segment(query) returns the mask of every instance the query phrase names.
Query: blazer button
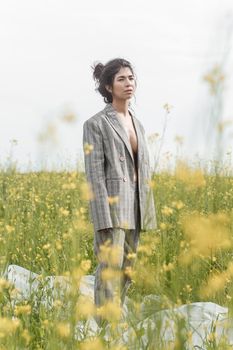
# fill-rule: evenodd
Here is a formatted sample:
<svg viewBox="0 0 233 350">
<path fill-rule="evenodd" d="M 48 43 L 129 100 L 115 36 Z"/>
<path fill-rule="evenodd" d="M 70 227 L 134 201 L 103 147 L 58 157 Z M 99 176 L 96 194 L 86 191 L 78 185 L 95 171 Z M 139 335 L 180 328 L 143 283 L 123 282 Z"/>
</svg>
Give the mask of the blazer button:
<svg viewBox="0 0 233 350">
<path fill-rule="evenodd" d="M 126 182 L 127 181 L 126 177 L 123 177 L 123 181 Z"/>
<path fill-rule="evenodd" d="M 121 156 L 119 157 L 120 161 L 124 161 L 125 159 L 125 157 L 123 156 Z"/>
</svg>

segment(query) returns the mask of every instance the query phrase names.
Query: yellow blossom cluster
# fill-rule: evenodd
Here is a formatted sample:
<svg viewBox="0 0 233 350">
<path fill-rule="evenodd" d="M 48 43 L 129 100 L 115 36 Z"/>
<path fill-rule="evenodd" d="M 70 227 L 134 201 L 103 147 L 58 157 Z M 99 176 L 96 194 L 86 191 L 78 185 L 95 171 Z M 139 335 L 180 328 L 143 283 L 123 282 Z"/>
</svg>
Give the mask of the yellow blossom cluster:
<svg viewBox="0 0 233 350">
<path fill-rule="evenodd" d="M 85 155 L 88 155 L 93 151 L 94 147 L 92 144 L 85 143 L 84 146 L 84 151 Z"/>
<path fill-rule="evenodd" d="M 115 204 L 119 202 L 119 196 L 108 196 L 108 203 L 111 205 Z"/>
<path fill-rule="evenodd" d="M 200 296 L 203 297 L 209 297 L 215 295 L 215 293 L 219 292 L 219 291 L 223 290 L 227 283 L 228 283 L 232 280 L 233 276 L 233 264 L 231 261 L 228 265 L 226 270 L 222 272 L 214 273 L 210 275 L 207 281 L 200 289 Z"/>
<path fill-rule="evenodd" d="M 14 334 L 19 327 L 20 325 L 20 320 L 17 318 L 11 319 L 4 317 L 0 317 L 0 339 L 8 336 Z"/>
<path fill-rule="evenodd" d="M 232 243 L 229 229 L 227 225 L 229 222 L 229 218 L 224 212 L 220 212 L 216 214 L 205 215 L 194 214 L 186 215 L 181 219 L 181 223 L 184 229 L 187 245 L 186 244 L 187 249 L 181 251 L 179 259 L 184 263 L 190 263 L 194 257 L 211 257 L 215 251 L 222 249 L 226 249 L 231 247 Z"/>
<path fill-rule="evenodd" d="M 176 167 L 175 171 L 175 175 L 176 179 L 182 182 L 186 185 L 188 189 L 198 188 L 202 187 L 206 185 L 206 181 L 203 172 L 199 169 L 193 169 L 187 164 L 183 161 L 178 161 Z"/>
<path fill-rule="evenodd" d="M 27 304 L 25 305 L 16 305 L 15 308 L 14 313 L 16 316 L 23 315 L 30 315 L 31 313 L 31 305 Z"/>
<path fill-rule="evenodd" d="M 57 322 L 56 328 L 57 334 L 62 338 L 68 338 L 70 336 L 71 332 L 71 328 L 70 323 L 66 322 L 59 322 L 58 324 Z"/>
</svg>

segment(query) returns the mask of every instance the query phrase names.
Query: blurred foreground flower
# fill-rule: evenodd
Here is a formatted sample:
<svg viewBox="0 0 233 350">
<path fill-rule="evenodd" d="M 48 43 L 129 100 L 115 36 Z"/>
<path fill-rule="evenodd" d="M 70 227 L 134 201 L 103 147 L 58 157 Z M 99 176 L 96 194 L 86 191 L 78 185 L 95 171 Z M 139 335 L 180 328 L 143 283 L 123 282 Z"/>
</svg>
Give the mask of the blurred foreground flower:
<svg viewBox="0 0 233 350">
<path fill-rule="evenodd" d="M 80 350 L 105 350 L 106 348 L 103 344 L 101 340 L 101 339 L 94 337 L 96 338 L 88 339 L 87 339 L 81 343 L 80 344 Z"/>
<path fill-rule="evenodd" d="M 112 246 L 110 240 L 108 240 L 104 243 L 106 244 L 101 245 L 100 248 L 99 258 L 101 262 L 106 263 L 112 266 L 117 266 L 119 263 L 122 252 L 122 248 L 119 246 Z"/>
<path fill-rule="evenodd" d="M 211 257 L 215 251 L 222 249 L 226 249 L 231 247 L 232 243 L 231 238 L 230 231 L 227 226 L 229 223 L 229 217 L 224 213 L 211 214 L 206 216 L 198 214 L 192 215 L 186 215 L 181 221 L 186 239 L 187 243 L 187 247 L 181 252 L 179 260 L 185 263 L 190 263 L 193 257 Z"/>
<path fill-rule="evenodd" d="M 17 330 L 20 325 L 20 320 L 16 318 L 15 319 L 11 319 L 4 317 L 0 317 L 0 339 L 1 339 L 8 336 L 13 334 Z"/>
<path fill-rule="evenodd" d="M 228 283 L 232 280 L 233 276 L 233 263 L 231 262 L 230 261 L 226 270 L 220 273 L 215 273 L 209 276 L 209 277 L 205 285 L 201 287 L 200 292 L 200 296 L 203 297 L 208 297 L 213 296 L 218 292 L 222 291 L 225 287 L 227 283 Z"/>
<path fill-rule="evenodd" d="M 176 135 L 174 139 L 175 143 L 180 144 L 178 145 L 182 145 L 184 140 L 184 137 L 180 136 L 181 135 Z"/>
<path fill-rule="evenodd" d="M 207 82 L 209 85 L 211 94 L 216 94 L 221 83 L 222 84 L 224 82 L 225 78 L 224 73 L 223 75 L 222 69 L 219 65 L 215 65 L 211 71 L 209 71 L 205 76 L 204 74 L 203 80 Z"/>
<path fill-rule="evenodd" d="M 6 290 L 13 286 L 9 281 L 3 278 L 0 278 L 0 293 L 4 290 Z"/>
<path fill-rule="evenodd" d="M 93 151 L 94 147 L 92 144 L 85 143 L 84 146 L 84 151 L 85 155 L 88 155 Z"/>
<path fill-rule="evenodd" d="M 28 305 L 17 305 L 15 308 L 14 313 L 16 316 L 23 315 L 30 315 L 31 313 L 31 306 L 27 304 Z"/>
<path fill-rule="evenodd" d="M 61 120 L 68 123 L 72 123 L 76 122 L 77 118 L 75 114 L 73 113 L 68 113 L 66 114 L 61 117 Z"/>
<path fill-rule="evenodd" d="M 46 127 L 44 131 L 43 131 L 38 134 L 38 138 L 37 138 L 40 143 L 53 142 L 51 143 L 57 144 L 58 142 L 57 126 L 55 124 L 51 123 L 49 123 Z"/>
<path fill-rule="evenodd" d="M 108 196 L 108 203 L 111 205 L 118 203 L 119 199 L 119 196 Z"/>
<path fill-rule="evenodd" d="M 121 311 L 120 301 L 116 301 L 118 300 L 114 301 L 108 301 L 102 306 L 98 308 L 97 309 L 97 315 L 102 317 L 102 318 L 114 323 L 119 321 L 121 317 L 122 309 Z"/>
<path fill-rule="evenodd" d="M 202 187 L 206 185 L 206 180 L 205 180 L 203 172 L 199 169 L 193 169 L 186 164 L 186 163 L 182 161 L 178 161 L 177 164 L 175 171 L 175 177 L 179 180 L 186 184 L 186 186 L 190 189 L 196 188 L 198 187 Z"/>
<path fill-rule="evenodd" d="M 173 209 L 167 206 L 165 206 L 161 209 L 161 213 L 166 216 L 169 216 L 173 214 Z"/>
<path fill-rule="evenodd" d="M 81 279 L 89 270 L 91 266 L 91 262 L 88 258 L 87 260 L 82 260 L 79 266 L 73 269 L 70 274 L 72 286 L 72 293 L 76 294 L 78 287 L 79 289 Z"/>
<path fill-rule="evenodd" d="M 81 186 L 80 191 L 81 189 L 81 199 L 88 201 L 94 199 L 94 194 L 91 188 L 91 185 L 86 181 L 82 183 Z"/>
<path fill-rule="evenodd" d="M 173 107 L 173 106 L 167 103 L 166 102 L 163 106 L 163 107 L 166 111 L 167 113 L 171 113 L 170 112 Z"/>
<path fill-rule="evenodd" d="M 146 139 L 148 139 L 148 143 L 151 144 L 155 142 L 159 137 L 160 136 L 159 133 L 155 132 L 157 133 L 153 133 L 147 136 L 149 137 Z"/>
<path fill-rule="evenodd" d="M 222 133 L 225 129 L 226 128 L 229 126 L 231 126 L 233 122 L 232 120 L 225 120 L 220 122 L 219 122 L 217 126 L 219 132 Z"/>
<path fill-rule="evenodd" d="M 94 316 L 96 312 L 96 307 L 93 302 L 90 296 L 84 295 L 80 295 L 76 304 L 75 312 L 76 316 L 76 320 L 84 319 L 88 319 L 90 317 Z"/>
<path fill-rule="evenodd" d="M 63 322 L 61 322 L 56 325 L 56 330 L 58 334 L 61 338 L 68 338 L 70 336 L 71 332 L 71 328 L 69 323 Z"/>
</svg>

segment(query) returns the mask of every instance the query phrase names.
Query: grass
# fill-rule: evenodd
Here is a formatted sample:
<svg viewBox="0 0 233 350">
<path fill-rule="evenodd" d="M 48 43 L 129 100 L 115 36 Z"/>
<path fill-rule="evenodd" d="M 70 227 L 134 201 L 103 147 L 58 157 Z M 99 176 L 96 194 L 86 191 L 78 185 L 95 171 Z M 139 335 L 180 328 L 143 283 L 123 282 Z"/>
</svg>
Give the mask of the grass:
<svg viewBox="0 0 233 350">
<path fill-rule="evenodd" d="M 108 342 L 101 336 L 90 339 L 83 332 L 81 341 L 75 338 L 75 326 L 78 321 L 83 321 L 96 312 L 88 301 L 83 301 L 77 292 L 80 279 L 84 274 L 93 274 L 96 266 L 96 259 L 93 253 L 93 228 L 89 218 L 87 189 L 84 174 L 75 172 L 43 172 L 22 174 L 15 171 L 0 171 L 0 264 L 2 273 L 9 264 L 16 264 L 39 274 L 42 279 L 49 275 L 65 275 L 72 279 L 72 288 L 63 299 L 58 297 L 52 306 L 47 309 L 43 303 L 38 303 L 39 291 L 36 297 L 32 295 L 30 300 L 13 303 L 14 296 L 17 291 L 4 279 L 0 279 L 0 297 L 1 301 L 0 320 L 0 349 L 109 349 Z M 224 169 L 216 173 L 208 173 L 201 169 L 179 162 L 173 173 L 164 172 L 154 175 L 151 184 L 154 194 L 157 212 L 158 228 L 141 234 L 135 269 L 131 273 L 133 282 L 128 294 L 133 302 L 132 311 L 135 318 L 127 321 L 133 324 L 141 317 L 139 306 L 144 296 L 153 294 L 159 297 L 159 302 L 148 307 L 147 316 L 156 310 L 199 301 L 211 301 L 233 310 L 233 269 L 232 265 L 233 247 L 233 178 L 224 173 Z M 118 322 L 118 315 L 117 311 L 111 315 L 113 340 L 120 336 L 114 327 Z M 166 349 L 151 332 L 150 349 Z M 183 350 L 185 341 L 182 334 L 178 332 L 177 339 L 181 339 L 173 348 Z M 140 343 L 140 330 L 133 348 L 144 348 Z M 209 336 L 209 348 L 215 348 Z M 128 347 L 119 347 L 115 344 L 115 349 L 127 349 Z M 226 342 L 222 349 L 229 349 Z"/>
</svg>

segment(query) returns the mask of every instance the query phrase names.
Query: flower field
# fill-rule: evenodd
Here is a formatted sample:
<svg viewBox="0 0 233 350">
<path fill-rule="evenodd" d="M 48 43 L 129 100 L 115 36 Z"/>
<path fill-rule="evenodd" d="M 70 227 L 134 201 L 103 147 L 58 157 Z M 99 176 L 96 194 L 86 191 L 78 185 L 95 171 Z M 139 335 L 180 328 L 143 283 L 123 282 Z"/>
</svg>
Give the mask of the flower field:
<svg viewBox="0 0 233 350">
<path fill-rule="evenodd" d="M 140 341 L 145 332 L 145 328 L 137 329 L 136 324 L 159 310 L 169 309 L 196 302 L 212 302 L 228 308 L 231 317 L 233 308 L 233 179 L 225 168 L 210 172 L 178 161 L 174 172 L 164 172 L 154 175 L 150 185 L 153 189 L 157 211 L 158 229 L 141 233 L 135 268 L 128 271 L 133 282 L 128 292 L 130 315 L 121 323 L 121 311 L 118 305 L 110 304 L 100 310 L 96 310 L 91 300 L 78 292 L 81 278 L 86 275 L 93 275 L 97 264 L 93 249 L 93 227 L 89 217 L 88 204 L 90 193 L 83 173 L 73 172 L 43 172 L 22 174 L 14 171 L 0 171 L 0 264 L 1 268 L 0 289 L 0 349 L 79 349 L 83 350 L 122 349 L 186 349 L 191 343 L 190 335 L 181 319 L 177 320 L 174 341 L 164 345 L 163 336 L 159 335 L 160 324 L 154 332 L 147 328 L 147 346 Z M 65 295 L 58 293 L 48 306 L 43 303 L 43 288 L 39 288 L 25 301 L 16 297 L 19 292 L 4 276 L 4 272 L 9 264 L 18 265 L 38 274 L 38 279 L 42 286 L 47 275 L 64 276 L 70 280 L 71 287 Z M 92 335 L 87 332 L 85 326 L 87 320 L 99 312 L 108 320 L 110 336 L 106 339 L 103 330 Z M 217 344 L 214 324 L 212 331 L 205 335 L 205 349 L 231 349 L 229 343 L 223 336 Z M 128 327 L 136 334 L 127 345 L 117 341 Z M 157 298 L 142 312 L 140 304 L 147 295 L 153 295 Z M 83 328 L 77 329 L 77 322 L 82 322 Z"/>
</svg>

